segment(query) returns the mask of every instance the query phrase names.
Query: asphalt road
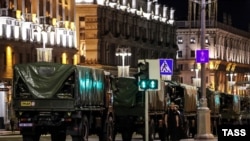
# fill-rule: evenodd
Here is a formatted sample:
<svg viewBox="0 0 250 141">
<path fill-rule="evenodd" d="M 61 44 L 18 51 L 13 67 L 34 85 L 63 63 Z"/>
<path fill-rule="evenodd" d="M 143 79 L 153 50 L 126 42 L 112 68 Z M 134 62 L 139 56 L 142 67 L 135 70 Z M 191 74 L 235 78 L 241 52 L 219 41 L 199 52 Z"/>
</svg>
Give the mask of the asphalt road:
<svg viewBox="0 0 250 141">
<path fill-rule="evenodd" d="M 14 135 L 12 134 L 8 134 L 10 135 L 1 135 L 0 137 L 0 141 L 22 141 L 22 139 L 21 135 L 14 134 Z M 41 135 L 40 141 L 50 141 L 51 139 L 50 140 L 50 135 L 43 135 L 42 137 Z M 142 141 L 142 137 L 140 135 L 136 135 L 136 134 L 134 135 L 132 140 L 135 141 Z M 89 136 L 89 140 L 87 141 L 98 141 L 98 137 L 95 135 L 91 135 L 93 136 Z M 121 136 L 119 133 L 116 138 L 116 141 L 122 141 Z M 66 141 L 72 141 L 71 137 L 69 136 L 67 136 Z"/>
</svg>

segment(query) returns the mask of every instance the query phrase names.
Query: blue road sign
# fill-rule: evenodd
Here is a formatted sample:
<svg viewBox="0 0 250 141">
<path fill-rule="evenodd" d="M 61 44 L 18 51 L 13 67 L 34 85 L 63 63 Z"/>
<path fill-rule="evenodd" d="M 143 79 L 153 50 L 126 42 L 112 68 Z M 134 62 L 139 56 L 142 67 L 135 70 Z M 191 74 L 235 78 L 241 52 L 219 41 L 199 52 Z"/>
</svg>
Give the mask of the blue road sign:
<svg viewBox="0 0 250 141">
<path fill-rule="evenodd" d="M 173 59 L 162 59 L 158 60 L 160 61 L 160 75 L 172 75 L 173 73 Z"/>
<path fill-rule="evenodd" d="M 209 61 L 209 51 L 207 49 L 204 49 L 200 50 L 196 50 L 196 62 L 199 63 L 208 63 Z"/>
</svg>

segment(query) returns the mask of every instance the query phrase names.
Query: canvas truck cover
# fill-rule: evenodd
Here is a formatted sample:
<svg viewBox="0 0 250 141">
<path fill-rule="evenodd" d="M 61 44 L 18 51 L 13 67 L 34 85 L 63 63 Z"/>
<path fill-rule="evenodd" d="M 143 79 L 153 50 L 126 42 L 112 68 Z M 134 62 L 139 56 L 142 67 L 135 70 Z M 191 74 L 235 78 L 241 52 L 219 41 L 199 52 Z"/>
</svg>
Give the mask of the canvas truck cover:
<svg viewBox="0 0 250 141">
<path fill-rule="evenodd" d="M 114 79 L 113 78 L 112 84 L 112 88 L 114 92 L 113 98 L 114 102 L 114 106 L 117 106 L 130 107 L 134 106 L 136 102 L 136 95 L 138 91 L 138 88 L 136 84 L 135 79 L 123 77 L 118 78 Z M 117 91 L 117 92 L 114 91 L 118 90 Z"/>
<path fill-rule="evenodd" d="M 159 83 L 161 83 L 161 87 L 160 90 L 154 91 L 148 91 L 149 101 L 149 111 L 163 111 L 165 110 L 165 106 L 164 102 L 165 98 L 166 95 L 164 94 L 166 93 L 165 90 L 165 82 L 163 81 L 161 82 Z"/>
<path fill-rule="evenodd" d="M 60 88 L 64 81 L 68 78 L 70 74 L 74 73 L 76 69 L 76 67 L 72 65 L 68 65 L 64 64 L 65 65 L 55 63 L 41 62 L 37 62 L 39 63 L 19 64 L 15 65 L 14 68 L 14 85 L 16 85 L 20 78 L 27 86 L 29 91 L 34 97 L 35 98 L 49 98 L 53 97 Z"/>
<path fill-rule="evenodd" d="M 104 105 L 105 86 L 105 77 L 104 70 L 102 69 L 88 67 L 82 66 L 77 66 L 77 88 L 76 92 L 78 96 L 77 97 L 77 105 L 86 106 L 97 106 Z"/>
<path fill-rule="evenodd" d="M 220 93 L 218 91 L 214 91 L 208 88 L 206 88 L 207 106 L 208 104 L 209 109 L 211 110 L 211 114 L 218 114 L 220 113 L 219 109 L 220 111 Z"/>
<path fill-rule="evenodd" d="M 194 86 L 184 84 L 181 84 L 181 85 L 184 89 L 184 111 L 188 113 L 191 112 L 196 112 L 197 108 L 197 101 L 198 103 L 197 98 L 198 95 L 197 88 Z"/>
<path fill-rule="evenodd" d="M 221 113 L 229 114 L 229 117 L 231 113 L 235 114 L 239 114 L 240 112 L 240 97 L 239 95 L 235 95 L 231 94 L 220 93 L 220 103 L 221 107 L 220 112 Z"/>
<path fill-rule="evenodd" d="M 115 113 L 118 116 L 126 116 L 131 115 L 136 116 L 140 116 L 144 115 L 144 103 L 142 97 L 142 93 L 138 91 L 138 87 L 135 78 L 125 77 L 117 77 L 119 78 L 115 78 L 111 79 L 111 85 L 113 93 L 113 102 Z"/>
</svg>

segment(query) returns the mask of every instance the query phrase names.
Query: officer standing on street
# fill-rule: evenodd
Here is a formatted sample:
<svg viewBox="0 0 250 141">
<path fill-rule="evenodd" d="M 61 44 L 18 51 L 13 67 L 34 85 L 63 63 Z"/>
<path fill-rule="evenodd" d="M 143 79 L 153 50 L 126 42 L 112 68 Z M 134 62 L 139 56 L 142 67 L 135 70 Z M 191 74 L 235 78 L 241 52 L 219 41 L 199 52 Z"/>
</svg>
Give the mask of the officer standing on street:
<svg viewBox="0 0 250 141">
<path fill-rule="evenodd" d="M 10 124 L 12 133 L 14 133 L 14 128 L 15 122 L 13 118 L 10 119 Z"/>
<path fill-rule="evenodd" d="M 178 105 L 176 105 L 172 102 L 169 107 L 165 114 L 164 121 L 165 119 L 165 125 L 168 133 L 167 134 L 166 139 L 172 141 L 177 141 L 178 139 L 178 137 L 177 137 L 179 133 L 178 131 L 179 125 L 179 117 L 178 113 L 176 106 Z"/>
</svg>

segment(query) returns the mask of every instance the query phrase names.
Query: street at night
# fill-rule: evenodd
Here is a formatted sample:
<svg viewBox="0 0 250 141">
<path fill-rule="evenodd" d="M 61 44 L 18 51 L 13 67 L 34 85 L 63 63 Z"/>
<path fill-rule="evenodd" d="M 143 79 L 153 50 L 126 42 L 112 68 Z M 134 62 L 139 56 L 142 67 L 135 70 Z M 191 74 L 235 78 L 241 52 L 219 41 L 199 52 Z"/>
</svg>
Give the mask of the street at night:
<svg viewBox="0 0 250 141">
<path fill-rule="evenodd" d="M 18 133 L 14 134 L 11 134 L 11 133 L 7 135 L 0 134 L 0 141 L 23 141 L 21 135 L 16 134 Z M 40 139 L 40 141 L 51 141 L 50 136 L 51 135 L 42 135 Z M 142 137 L 139 135 L 134 134 L 133 137 L 133 141 L 142 141 Z M 96 135 L 92 135 L 91 137 L 90 135 L 88 141 L 98 141 L 98 137 Z M 122 141 L 121 136 L 119 133 L 116 138 L 116 141 Z M 67 136 L 66 139 L 66 141 L 72 141 L 72 140 L 70 136 Z M 156 139 L 155 141 L 157 141 Z"/>
</svg>

